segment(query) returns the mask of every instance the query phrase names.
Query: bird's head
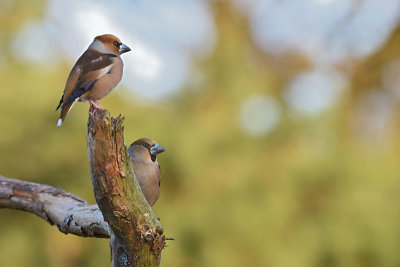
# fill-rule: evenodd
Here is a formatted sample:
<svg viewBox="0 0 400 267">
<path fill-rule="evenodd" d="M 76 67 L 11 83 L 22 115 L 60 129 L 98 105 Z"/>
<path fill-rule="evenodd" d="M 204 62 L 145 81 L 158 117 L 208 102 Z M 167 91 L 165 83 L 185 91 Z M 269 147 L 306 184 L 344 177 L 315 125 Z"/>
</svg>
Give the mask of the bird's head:
<svg viewBox="0 0 400 267">
<path fill-rule="evenodd" d="M 167 150 L 158 144 L 153 140 L 148 138 L 143 138 L 137 140 L 131 144 L 128 150 L 128 152 L 132 160 L 136 161 L 149 162 L 155 162 L 156 160 L 156 156 L 161 153 Z"/>
<path fill-rule="evenodd" d="M 111 34 L 103 34 L 105 35 L 100 35 L 96 37 L 95 36 L 94 42 L 98 41 L 102 43 L 106 48 L 108 50 L 113 53 L 117 55 L 120 55 L 127 52 L 131 51 L 131 49 L 126 45 L 121 42 L 119 38 Z"/>
</svg>

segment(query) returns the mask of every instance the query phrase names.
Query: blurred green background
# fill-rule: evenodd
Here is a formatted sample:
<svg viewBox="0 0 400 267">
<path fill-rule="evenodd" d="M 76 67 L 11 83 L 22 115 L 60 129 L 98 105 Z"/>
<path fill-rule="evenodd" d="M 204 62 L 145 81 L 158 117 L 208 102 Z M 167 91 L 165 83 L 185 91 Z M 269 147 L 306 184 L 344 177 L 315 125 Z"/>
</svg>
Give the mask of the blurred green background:
<svg viewBox="0 0 400 267">
<path fill-rule="evenodd" d="M 357 0 L 257 1 L 152 1 L 44 1 L 0 0 L 0 126 L 0 175 L 57 186 L 94 203 L 94 198 L 89 173 L 86 145 L 86 129 L 88 105 L 80 103 L 73 108 L 61 128 L 55 127 L 59 113 L 54 111 L 73 63 L 96 35 L 118 28 L 120 39 L 134 49 L 123 56 L 126 71 L 123 82 L 100 103 L 115 116 L 125 115 L 125 141 L 127 145 L 139 138 L 151 137 L 168 150 L 157 158 L 162 169 L 161 196 L 153 209 L 160 218 L 167 235 L 175 238 L 162 253 L 162 266 L 305 266 L 400 266 L 400 212 L 399 145 L 400 27 L 400 7 L 397 1 Z M 110 266 L 109 240 L 84 238 L 63 234 L 34 215 L 14 210 L 0 210 L 0 266 Z M 73 12 L 84 9 L 84 20 Z"/>
</svg>

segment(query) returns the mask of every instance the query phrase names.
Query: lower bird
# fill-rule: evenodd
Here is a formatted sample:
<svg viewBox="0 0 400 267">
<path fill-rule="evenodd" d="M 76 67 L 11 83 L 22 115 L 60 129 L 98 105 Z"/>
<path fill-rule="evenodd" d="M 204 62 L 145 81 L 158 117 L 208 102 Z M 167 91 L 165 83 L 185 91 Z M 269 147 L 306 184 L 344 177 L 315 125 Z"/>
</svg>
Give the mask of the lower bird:
<svg viewBox="0 0 400 267">
<path fill-rule="evenodd" d="M 63 95 L 56 110 L 61 108 L 61 112 L 57 125 L 60 127 L 70 109 L 76 101 L 80 101 L 89 102 L 94 112 L 98 108 L 103 108 L 96 102 L 111 92 L 121 80 L 123 72 L 123 62 L 120 55 L 131 50 L 130 48 L 121 42 L 119 38 L 111 34 L 105 34 L 96 37 L 87 49 L 77 61 L 71 71 L 67 80 Z"/>
<path fill-rule="evenodd" d="M 160 167 L 156 159 L 157 155 L 165 151 L 165 149 L 153 140 L 148 138 L 143 138 L 137 140 L 131 144 L 128 150 L 132 164 L 133 168 L 134 174 L 149 205 L 153 206 L 159 197 L 160 191 Z"/>
</svg>

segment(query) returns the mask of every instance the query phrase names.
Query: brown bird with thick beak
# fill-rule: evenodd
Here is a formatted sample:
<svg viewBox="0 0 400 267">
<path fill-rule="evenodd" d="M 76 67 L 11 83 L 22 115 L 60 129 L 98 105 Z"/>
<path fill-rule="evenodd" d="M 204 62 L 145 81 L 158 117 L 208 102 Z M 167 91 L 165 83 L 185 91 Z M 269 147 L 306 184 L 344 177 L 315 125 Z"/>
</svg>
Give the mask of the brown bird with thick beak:
<svg viewBox="0 0 400 267">
<path fill-rule="evenodd" d="M 103 109 L 97 102 L 97 101 L 109 94 L 121 80 L 123 72 L 123 62 L 120 55 L 131 50 L 131 49 L 120 41 L 116 36 L 109 34 L 105 34 L 96 37 L 87 49 L 78 60 L 71 71 L 67 80 L 63 95 L 56 110 L 61 107 L 61 112 L 57 125 L 60 127 L 70 109 L 76 101 L 85 102 L 89 102 L 93 109 L 93 113 L 97 108 Z"/>
<path fill-rule="evenodd" d="M 157 161 L 156 156 L 161 153 L 165 151 L 165 149 L 153 140 L 148 138 L 143 138 L 138 140 L 137 140 L 131 144 L 128 150 L 131 160 L 133 166 L 133 170 L 136 178 L 146 199 L 150 206 L 153 206 L 158 199 L 160 192 L 160 167 Z"/>
</svg>

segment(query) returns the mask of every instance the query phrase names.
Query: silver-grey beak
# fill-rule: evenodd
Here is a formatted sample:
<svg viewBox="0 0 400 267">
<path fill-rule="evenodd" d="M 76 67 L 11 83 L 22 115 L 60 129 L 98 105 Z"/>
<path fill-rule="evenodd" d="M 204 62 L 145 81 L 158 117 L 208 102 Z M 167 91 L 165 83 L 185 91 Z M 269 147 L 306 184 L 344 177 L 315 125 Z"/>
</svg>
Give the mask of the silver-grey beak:
<svg viewBox="0 0 400 267">
<path fill-rule="evenodd" d="M 167 150 L 158 144 L 156 142 L 150 149 L 150 154 L 153 155 L 157 155 Z"/>
<path fill-rule="evenodd" d="M 126 45 L 122 43 L 121 44 L 119 48 L 119 50 L 120 54 L 121 54 L 131 51 L 131 49 Z"/>
</svg>

